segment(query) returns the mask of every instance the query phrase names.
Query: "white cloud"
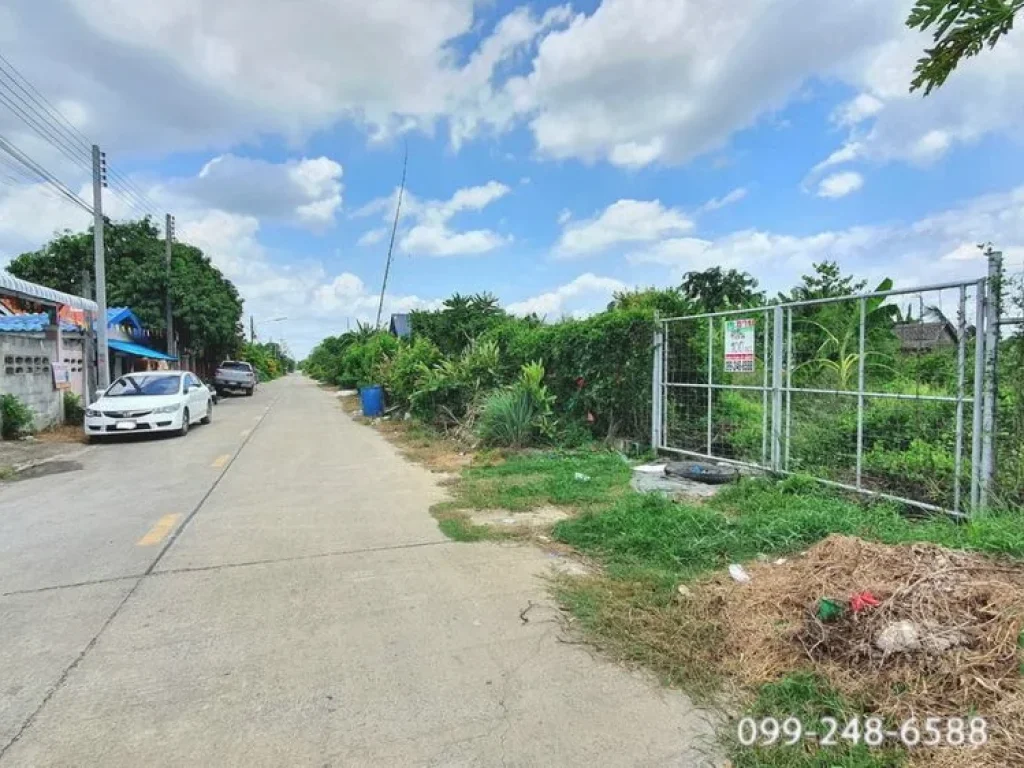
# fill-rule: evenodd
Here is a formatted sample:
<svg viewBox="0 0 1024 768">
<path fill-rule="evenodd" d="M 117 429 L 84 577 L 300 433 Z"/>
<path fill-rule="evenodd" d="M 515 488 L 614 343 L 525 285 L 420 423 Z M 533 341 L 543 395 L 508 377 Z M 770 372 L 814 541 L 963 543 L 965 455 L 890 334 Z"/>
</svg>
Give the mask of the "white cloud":
<svg viewBox="0 0 1024 768">
<path fill-rule="evenodd" d="M 572 212 L 567 208 L 563 208 L 560 212 L 557 218 L 557 222 L 559 225 L 563 225 L 567 223 L 572 217 Z"/>
<path fill-rule="evenodd" d="M 841 126 L 855 126 L 867 119 L 876 116 L 884 107 L 884 102 L 868 93 L 862 93 L 842 105 L 833 113 L 832 118 L 835 123 Z"/>
<path fill-rule="evenodd" d="M 720 198 L 713 198 L 704 203 L 698 210 L 698 212 L 704 212 L 716 210 L 740 201 L 744 199 L 748 194 L 748 190 L 744 187 L 740 187 L 732 190 Z"/>
<path fill-rule="evenodd" d="M 542 155 L 558 158 L 605 159 L 617 165 L 634 168 L 657 161 L 680 162 L 721 146 L 729 136 L 786 104 L 810 77 L 834 73 L 838 65 L 889 35 L 887 0 L 862 0 L 836 5 L 804 0 L 747 0 L 741 6 L 697 0 L 603 0 L 590 15 L 577 14 L 568 26 L 544 34 L 528 74 L 510 79 L 504 91 L 518 114 L 526 118 Z"/>
<path fill-rule="evenodd" d="M 63 198 L 45 185 L 26 185 L 12 186 L 0 185 L 0 266 L 7 264 L 10 260 L 23 252 L 38 248 L 55 234 L 65 229 L 82 230 L 91 222 L 92 216 Z"/>
<path fill-rule="evenodd" d="M 451 226 L 452 219 L 461 214 L 481 211 L 512 191 L 506 184 L 492 180 L 482 185 L 459 189 L 447 200 L 421 200 L 407 191 L 402 196 L 401 220 L 413 220 L 413 224 L 398 240 L 399 250 L 409 254 L 441 257 L 483 254 L 511 243 L 512 237 L 487 229 L 459 231 Z M 355 211 L 352 216 L 382 215 L 386 219 L 393 218 L 398 194 L 397 188 L 391 195 L 371 201 Z"/>
<path fill-rule="evenodd" d="M 577 222 L 567 222 L 559 241 L 557 251 L 560 256 L 571 257 L 588 255 L 625 243 L 652 242 L 673 234 L 680 234 L 693 230 L 694 222 L 679 209 L 664 207 L 659 200 L 645 201 L 622 199 L 610 205 L 594 218 Z"/>
<path fill-rule="evenodd" d="M 107 152 L 155 152 L 228 147 L 278 133 L 293 142 L 344 120 L 360 125 L 374 141 L 412 130 L 433 131 L 445 120 L 453 148 L 486 130 L 505 131 L 525 122 L 541 156 L 608 161 L 630 169 L 657 162 L 678 163 L 722 146 L 734 133 L 775 115 L 818 77 L 842 83 L 856 93 L 832 118 L 874 159 L 932 162 L 957 144 L 974 142 L 993 132 L 1021 137 L 1024 105 L 1024 40 L 1011 33 L 993 49 L 964 62 L 944 86 L 926 99 L 907 93 L 914 62 L 930 38 L 905 28 L 906 5 L 887 0 L 855 0 L 837 5 L 811 0 L 745 0 L 739 6 L 702 0 L 602 0 L 588 16 L 561 5 L 536 16 L 525 5 L 502 15 L 476 45 L 465 46 L 490 21 L 491 5 L 473 0 L 385 0 L 305 0 L 299 14 L 287 0 L 266 0 L 255 14 L 244 0 L 73 0 L 52 4 L 23 1 L 10 4 L 0 25 L 0 46 L 86 135 L 102 137 Z M 318 223 L 327 213 L 326 203 L 311 203 L 306 215 Z M 9 136 L 17 118 L 0 114 L 0 131 Z"/>
<path fill-rule="evenodd" d="M 615 292 L 627 289 L 627 284 L 616 279 L 584 273 L 569 283 L 548 292 L 508 305 L 507 309 L 510 313 L 521 316 L 535 314 L 542 318 L 553 320 L 567 314 L 582 316 L 604 308 Z"/>
<path fill-rule="evenodd" d="M 749 229 L 735 232 L 716 239 L 668 238 L 629 255 L 629 263 L 667 266 L 671 282 L 677 282 L 685 272 L 718 266 L 749 271 L 770 291 L 783 290 L 796 283 L 813 263 L 829 259 L 837 261 L 844 271 L 861 275 L 876 283 L 888 276 L 904 287 L 947 280 L 974 279 L 984 275 L 984 262 L 977 257 L 977 243 L 991 241 L 1007 254 L 1024 253 L 1024 186 L 1010 191 L 977 197 L 960 205 L 910 223 L 861 226 L 800 236 Z"/>
<path fill-rule="evenodd" d="M 299 10 L 288 0 L 265 0 L 256 14 L 245 0 L 67 0 L 44 7 L 37 3 L 17 2 L 0 17 L 0 46 L 54 102 L 66 109 L 86 135 L 103 137 L 107 150 L 175 151 L 228 146 L 276 133 L 296 142 L 343 119 L 364 127 L 371 139 L 382 140 L 413 129 L 432 131 L 439 119 L 450 118 L 452 142 L 457 147 L 463 135 L 474 133 L 481 115 L 509 112 L 490 83 L 513 66 L 541 33 L 568 20 L 567 7 L 553 8 L 537 19 L 526 7 L 507 12 L 465 57 L 456 54 L 452 41 L 465 40 L 480 29 L 477 0 L 380 0 L 304 0 Z"/>
<path fill-rule="evenodd" d="M 851 171 L 845 171 L 828 176 L 821 180 L 818 186 L 817 196 L 832 199 L 844 197 L 862 188 L 864 183 L 863 176 L 859 173 Z"/>
<path fill-rule="evenodd" d="M 367 246 L 375 244 L 382 241 L 387 235 L 387 228 L 377 228 L 366 231 L 358 240 L 356 245 L 361 246 Z"/>
<path fill-rule="evenodd" d="M 973 144 L 988 134 L 999 133 L 1020 139 L 1024 138 L 1024 66 L 1024 41 L 1017 34 L 1004 37 L 994 49 L 985 49 L 979 56 L 964 60 L 943 86 L 926 97 L 908 90 L 914 63 L 931 41 L 928 37 L 908 30 L 902 25 L 905 8 L 891 7 L 889 24 L 891 31 L 886 39 L 868 48 L 841 70 L 840 76 L 860 92 L 850 105 L 852 116 L 861 117 L 857 123 L 850 121 L 851 135 L 863 145 L 864 156 L 879 162 L 896 160 L 922 164 L 932 163 L 958 144 Z"/>
<path fill-rule="evenodd" d="M 342 205 L 342 165 L 326 157 L 286 161 L 278 163 L 228 154 L 215 157 L 204 165 L 196 177 L 176 180 L 167 185 L 166 194 L 184 197 L 206 206 L 267 219 L 280 219 L 317 229 L 333 223 L 335 215 Z"/>
</svg>

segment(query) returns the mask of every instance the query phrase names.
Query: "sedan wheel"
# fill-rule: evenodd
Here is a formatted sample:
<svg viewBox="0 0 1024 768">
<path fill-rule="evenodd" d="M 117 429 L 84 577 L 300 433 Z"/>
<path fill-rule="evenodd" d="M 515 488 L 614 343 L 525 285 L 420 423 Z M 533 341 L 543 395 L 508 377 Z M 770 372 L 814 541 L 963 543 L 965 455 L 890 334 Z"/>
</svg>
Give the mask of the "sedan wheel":
<svg viewBox="0 0 1024 768">
<path fill-rule="evenodd" d="M 207 425 L 211 423 L 212 419 L 213 408 L 213 404 L 211 400 L 208 400 L 207 405 L 206 412 L 205 416 L 201 420 L 201 424 Z"/>
<path fill-rule="evenodd" d="M 183 437 L 187 435 L 189 430 L 190 415 L 188 410 L 189 409 L 185 408 L 182 415 L 182 423 L 180 427 L 178 432 L 179 436 Z"/>
</svg>

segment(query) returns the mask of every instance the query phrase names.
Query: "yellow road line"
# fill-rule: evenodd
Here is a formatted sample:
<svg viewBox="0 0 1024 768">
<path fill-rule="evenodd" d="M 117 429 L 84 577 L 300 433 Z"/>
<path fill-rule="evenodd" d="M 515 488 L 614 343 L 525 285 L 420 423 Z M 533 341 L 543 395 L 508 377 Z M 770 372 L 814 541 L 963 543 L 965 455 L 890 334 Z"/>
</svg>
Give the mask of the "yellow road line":
<svg viewBox="0 0 1024 768">
<path fill-rule="evenodd" d="M 213 462 L 211 466 L 218 469 L 224 467 L 225 465 L 231 458 L 230 454 L 223 454 L 225 455 L 218 456 Z"/>
<path fill-rule="evenodd" d="M 146 535 L 137 542 L 137 546 L 152 546 L 161 542 L 173 528 L 178 520 L 182 516 L 179 514 L 169 514 L 161 517 L 154 525 Z"/>
</svg>

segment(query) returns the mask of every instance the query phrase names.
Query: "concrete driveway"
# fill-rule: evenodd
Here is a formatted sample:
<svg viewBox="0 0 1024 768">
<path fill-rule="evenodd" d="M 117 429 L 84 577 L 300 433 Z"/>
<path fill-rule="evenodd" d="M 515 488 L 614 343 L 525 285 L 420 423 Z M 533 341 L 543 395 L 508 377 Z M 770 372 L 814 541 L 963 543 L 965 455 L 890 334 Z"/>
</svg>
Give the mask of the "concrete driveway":
<svg viewBox="0 0 1024 768">
<path fill-rule="evenodd" d="M 560 632 L 542 580 L 549 558 L 532 547 L 453 543 L 442 537 L 427 509 L 444 495 L 428 472 L 403 460 L 376 433 L 347 419 L 331 395 L 296 375 L 262 387 L 254 398 L 227 398 L 216 408 L 214 422 L 182 439 L 153 439 L 96 446 L 80 457 L 83 470 L 11 484 L 0 493 L 0 766 L 589 766 L 701 766 L 714 754 L 712 727 L 684 696 L 557 639 Z M 525 623 L 519 616 L 533 602 Z"/>
</svg>

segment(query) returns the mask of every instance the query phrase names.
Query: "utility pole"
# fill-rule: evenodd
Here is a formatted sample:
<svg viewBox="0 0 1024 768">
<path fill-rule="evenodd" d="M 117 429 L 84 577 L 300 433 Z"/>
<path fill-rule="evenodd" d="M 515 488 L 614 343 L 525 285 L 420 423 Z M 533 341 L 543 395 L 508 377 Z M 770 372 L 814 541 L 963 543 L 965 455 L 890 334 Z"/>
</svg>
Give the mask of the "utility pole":
<svg viewBox="0 0 1024 768">
<path fill-rule="evenodd" d="M 104 220 L 102 209 L 102 190 L 106 185 L 106 160 L 98 145 L 92 145 L 93 182 L 94 236 L 95 282 L 96 301 L 98 305 L 97 332 L 98 339 L 96 356 L 98 369 L 97 383 L 99 389 L 105 390 L 110 385 L 109 353 L 108 346 L 106 289 L 105 278 Z"/>
<path fill-rule="evenodd" d="M 404 191 L 406 180 L 408 157 L 408 144 L 406 143 L 405 148 L 401 181 L 397 201 L 394 222 L 389 245 L 375 325 L 375 329 L 379 329 L 380 325 L 384 298 L 393 256 L 393 251 Z"/>
<path fill-rule="evenodd" d="M 96 392 L 93 369 L 95 344 L 93 326 L 89 319 L 88 313 L 84 313 L 85 325 L 82 336 L 83 348 L 83 385 L 85 406 L 90 405 L 94 400 Z M 82 281 L 81 294 L 84 298 L 92 300 L 93 296 L 87 269 L 82 269 Z"/>
<path fill-rule="evenodd" d="M 255 331 L 254 316 L 250 314 L 250 343 L 253 344 L 255 343 Z"/>
<path fill-rule="evenodd" d="M 171 291 L 172 265 L 172 246 L 175 233 L 174 229 L 175 225 L 174 217 L 167 212 L 165 222 L 165 240 L 166 250 L 165 255 L 167 284 L 165 298 L 166 346 L 166 351 L 169 356 L 174 356 L 176 347 L 174 334 Z"/>
</svg>

